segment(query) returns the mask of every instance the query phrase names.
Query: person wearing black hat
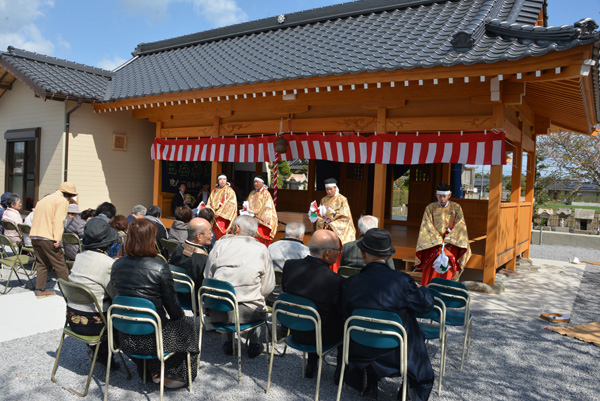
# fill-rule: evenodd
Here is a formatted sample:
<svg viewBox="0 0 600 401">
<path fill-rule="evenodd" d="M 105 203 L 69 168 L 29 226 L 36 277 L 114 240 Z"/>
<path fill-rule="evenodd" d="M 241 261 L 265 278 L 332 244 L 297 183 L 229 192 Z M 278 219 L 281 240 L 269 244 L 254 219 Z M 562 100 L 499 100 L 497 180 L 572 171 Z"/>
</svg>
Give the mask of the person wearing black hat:
<svg viewBox="0 0 600 401">
<path fill-rule="evenodd" d="M 410 276 L 405 273 L 390 269 L 384 261 L 395 252 L 390 234 L 386 229 L 374 228 L 367 231 L 357 244 L 366 265 L 360 273 L 345 280 L 342 286 L 342 302 L 345 318 L 350 317 L 355 309 L 373 309 L 394 312 L 400 316 L 408 337 L 408 384 L 413 401 L 428 400 L 434 380 L 434 375 L 426 348 L 424 336 L 415 317 L 416 313 L 426 313 L 434 308 L 434 300 L 432 294 L 426 287 L 419 286 Z M 371 398 L 377 398 L 379 378 L 399 375 L 400 349 L 384 350 L 363 346 L 351 341 L 350 347 L 349 366 L 344 378 L 346 383 Z M 363 373 L 366 369 L 368 385 L 363 389 Z"/>
<path fill-rule="evenodd" d="M 237 197 L 235 192 L 227 181 L 227 176 L 224 174 L 220 174 L 217 178 L 217 184 L 211 193 L 208 202 L 207 207 L 210 207 L 214 211 L 215 217 L 214 231 L 216 240 L 227 234 L 231 231 L 233 223 L 238 214 Z"/>
<path fill-rule="evenodd" d="M 340 194 L 337 182 L 334 178 L 325 179 L 326 196 L 321 199 L 320 205 L 324 207 L 325 213 L 317 218 L 316 229 L 327 229 L 333 231 L 339 238 L 341 246 L 356 239 L 356 232 L 350 208 L 346 197 Z M 339 267 L 340 257 L 332 266 L 335 273 Z"/>
<path fill-rule="evenodd" d="M 95 296 L 104 313 L 108 310 L 112 299 L 116 295 L 116 290 L 110 280 L 111 271 L 114 260 L 107 255 L 106 251 L 118 238 L 117 232 L 107 224 L 105 220 L 93 218 L 84 226 L 83 252 L 78 254 L 73 265 L 70 276 L 71 282 L 83 285 L 90 289 Z M 72 331 L 82 335 L 98 335 L 103 327 L 100 316 L 93 305 L 67 302 L 67 314 Z M 101 342 L 97 360 L 102 365 L 106 365 L 108 355 L 107 340 Z M 95 348 L 89 347 L 87 352 L 93 354 Z M 111 369 L 118 370 L 118 364 L 113 368 L 114 360 L 111 364 Z"/>
<path fill-rule="evenodd" d="M 460 205 L 449 200 L 451 196 L 451 187 L 443 182 L 437 186 L 436 195 L 437 201 L 430 204 L 426 207 L 419 232 L 416 250 L 416 268 L 423 271 L 421 283 L 425 286 L 435 277 L 458 280 L 460 273 L 465 266 L 471 254 L 467 229 L 462 209 Z M 443 258 L 442 252 L 448 259 Z"/>
<path fill-rule="evenodd" d="M 244 209 L 240 211 L 240 214 L 249 214 L 255 217 L 258 221 L 259 225 L 256 235 L 256 239 L 268 247 L 271 243 L 277 231 L 278 219 L 274 202 L 266 184 L 266 179 L 262 176 L 256 176 L 254 179 L 254 190 L 250 192 L 247 200 L 244 204 Z"/>
</svg>

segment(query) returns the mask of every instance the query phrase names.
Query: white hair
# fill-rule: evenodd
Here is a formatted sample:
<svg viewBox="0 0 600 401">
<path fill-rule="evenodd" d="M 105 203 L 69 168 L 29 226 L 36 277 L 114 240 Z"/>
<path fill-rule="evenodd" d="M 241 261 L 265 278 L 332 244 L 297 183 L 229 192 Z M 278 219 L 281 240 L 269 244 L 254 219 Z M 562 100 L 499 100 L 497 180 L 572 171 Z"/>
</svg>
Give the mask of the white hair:
<svg viewBox="0 0 600 401">
<path fill-rule="evenodd" d="M 363 235 L 369 230 L 373 228 L 377 228 L 378 226 L 379 219 L 377 217 L 369 215 L 362 215 L 358 221 L 358 227 L 361 234 Z"/>
<path fill-rule="evenodd" d="M 294 221 L 289 223 L 288 223 L 286 227 L 285 232 L 286 237 L 291 237 L 299 239 L 302 238 L 305 233 L 305 224 L 299 221 Z"/>
<path fill-rule="evenodd" d="M 258 220 L 252 216 L 246 215 L 241 215 L 234 220 L 233 227 L 237 226 L 242 234 L 246 234 L 252 236 L 256 234 L 258 227 Z"/>
<path fill-rule="evenodd" d="M 147 209 L 145 206 L 141 205 L 137 205 L 133 207 L 132 212 L 133 215 L 146 215 Z"/>
</svg>

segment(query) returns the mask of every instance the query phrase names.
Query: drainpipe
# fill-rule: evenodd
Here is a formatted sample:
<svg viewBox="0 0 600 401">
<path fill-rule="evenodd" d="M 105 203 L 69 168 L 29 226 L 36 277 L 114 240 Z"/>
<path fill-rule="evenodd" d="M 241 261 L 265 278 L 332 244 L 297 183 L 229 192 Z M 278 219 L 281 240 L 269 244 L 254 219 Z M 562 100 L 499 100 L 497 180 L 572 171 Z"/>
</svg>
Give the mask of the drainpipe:
<svg viewBox="0 0 600 401">
<path fill-rule="evenodd" d="M 82 102 L 82 98 L 79 98 L 78 101 L 77 106 L 67 112 L 65 116 L 65 131 L 66 135 L 65 140 L 65 145 L 64 168 L 64 181 L 67 181 L 68 163 L 69 135 L 70 137 L 70 118 L 71 114 L 81 107 Z"/>
</svg>

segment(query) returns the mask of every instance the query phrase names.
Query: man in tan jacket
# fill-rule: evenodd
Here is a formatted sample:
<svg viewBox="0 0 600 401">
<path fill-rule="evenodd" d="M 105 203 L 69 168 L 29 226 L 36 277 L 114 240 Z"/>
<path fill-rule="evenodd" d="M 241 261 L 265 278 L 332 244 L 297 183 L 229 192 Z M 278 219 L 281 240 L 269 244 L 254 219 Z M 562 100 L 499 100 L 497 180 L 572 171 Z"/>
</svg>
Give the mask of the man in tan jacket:
<svg viewBox="0 0 600 401">
<path fill-rule="evenodd" d="M 68 281 L 69 279 L 69 274 L 60 245 L 64 229 L 64 221 L 68 211 L 69 200 L 78 194 L 74 185 L 67 182 L 63 182 L 55 193 L 49 195 L 42 199 L 37 203 L 35 213 L 33 218 L 30 236 L 35 253 L 37 269 L 36 287 L 38 299 L 55 295 L 55 291 L 45 290 L 48 268 L 53 267 L 58 277 Z"/>
</svg>

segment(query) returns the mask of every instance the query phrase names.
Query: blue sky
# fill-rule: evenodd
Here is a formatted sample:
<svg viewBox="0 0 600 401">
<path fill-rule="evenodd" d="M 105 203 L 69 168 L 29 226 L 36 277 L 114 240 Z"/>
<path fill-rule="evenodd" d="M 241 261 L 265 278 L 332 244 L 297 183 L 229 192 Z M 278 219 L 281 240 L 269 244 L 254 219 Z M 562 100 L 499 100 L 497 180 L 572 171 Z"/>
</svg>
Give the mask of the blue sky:
<svg viewBox="0 0 600 401">
<path fill-rule="evenodd" d="M 9 45 L 52 56 L 108 69 L 112 69 L 129 59 L 137 44 L 175 37 L 241 22 L 325 6 L 342 2 L 338 0 L 106 0 L 99 1 L 86 0 L 0 0 L 0 51 L 4 51 Z M 571 24 L 584 17 L 591 17 L 600 23 L 600 0 L 549 0 L 549 25 Z"/>
</svg>

